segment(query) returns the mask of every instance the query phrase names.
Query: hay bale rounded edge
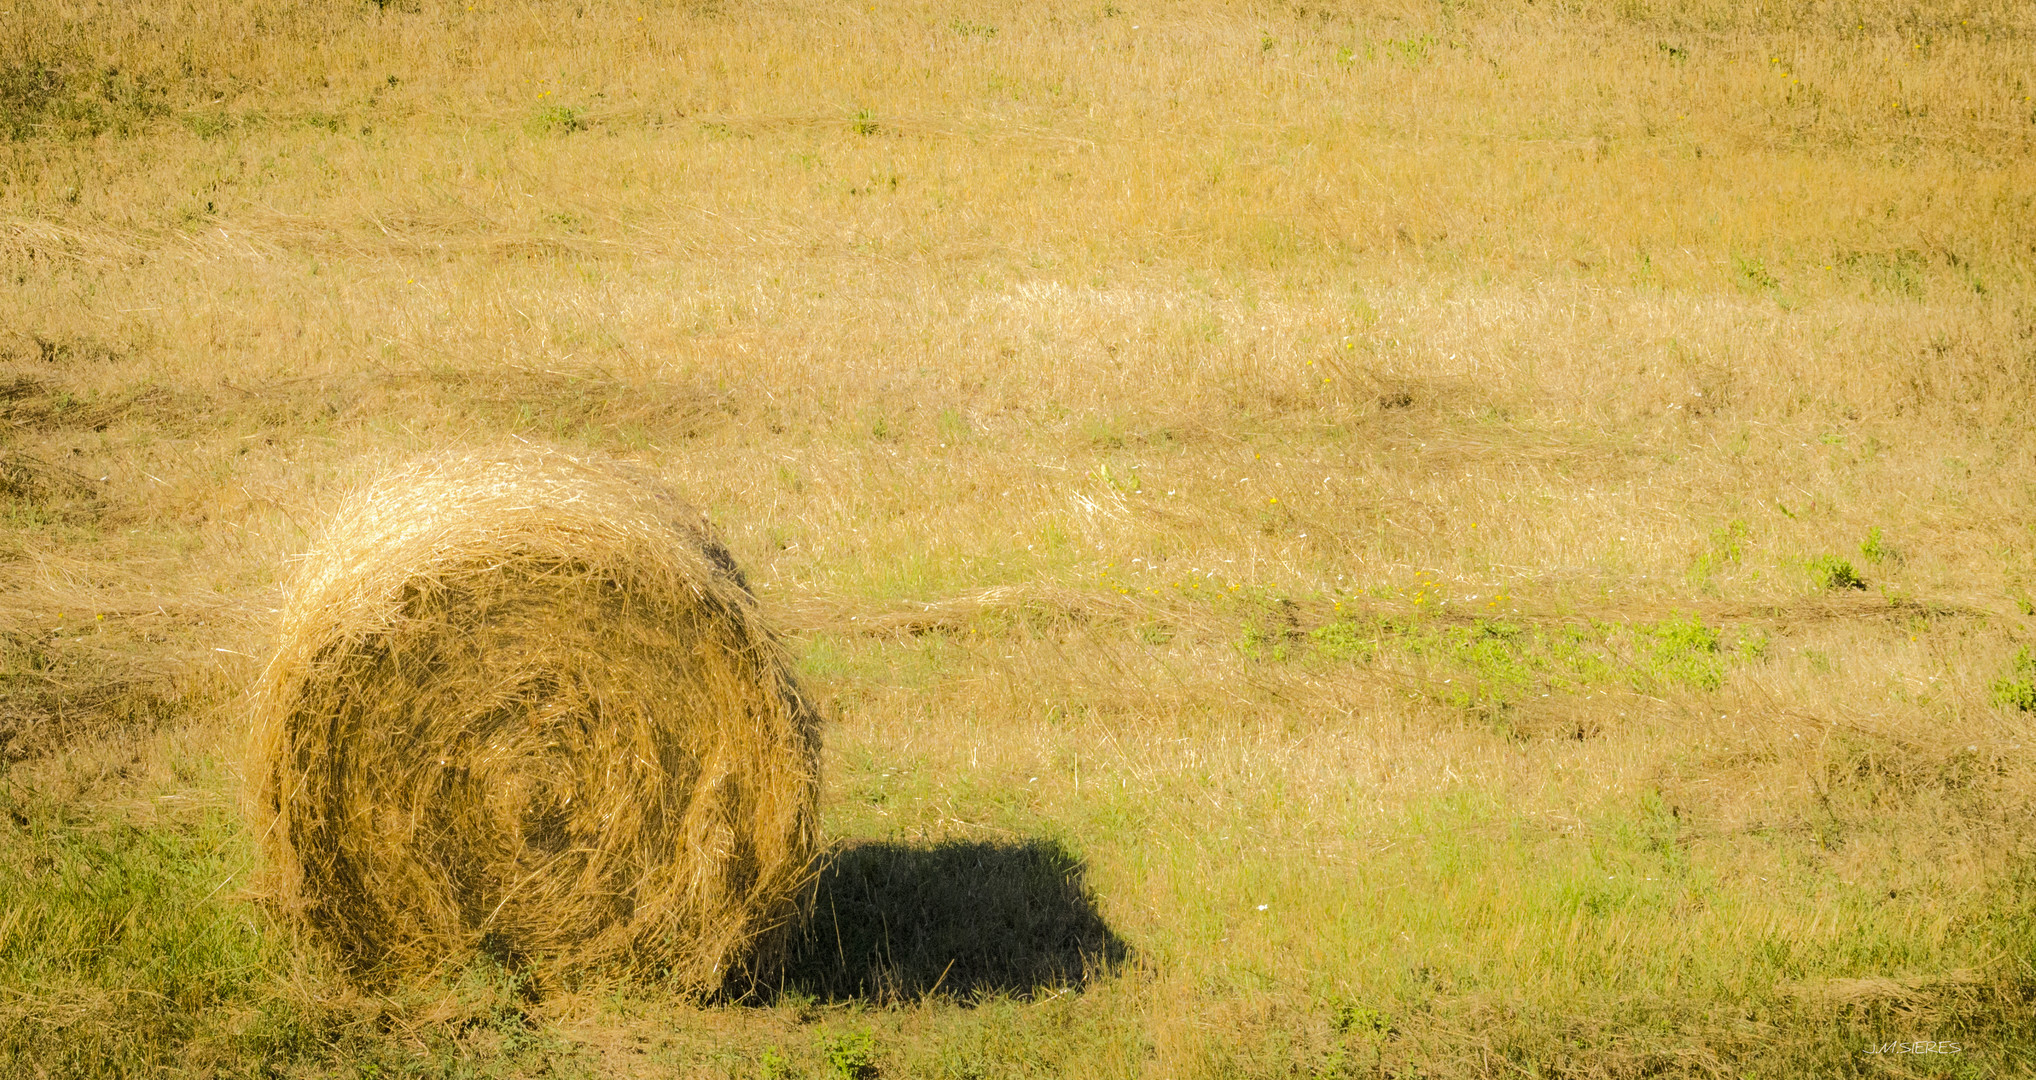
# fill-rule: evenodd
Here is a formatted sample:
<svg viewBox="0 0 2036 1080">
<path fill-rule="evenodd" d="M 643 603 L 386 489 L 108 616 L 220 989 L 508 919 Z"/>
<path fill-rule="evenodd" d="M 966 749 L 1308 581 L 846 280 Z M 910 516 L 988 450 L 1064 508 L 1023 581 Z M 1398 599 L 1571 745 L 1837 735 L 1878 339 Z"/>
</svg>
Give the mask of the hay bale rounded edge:
<svg viewBox="0 0 2036 1080">
<path fill-rule="evenodd" d="M 646 478 L 555 452 L 521 451 L 429 459 L 387 474 L 346 502 L 292 578 L 274 654 L 255 689 L 251 775 L 278 896 L 356 973 L 398 974 L 490 952 L 554 985 L 613 975 L 649 977 L 702 993 L 767 969 L 809 890 L 817 820 L 819 725 L 734 563 L 698 513 Z"/>
</svg>

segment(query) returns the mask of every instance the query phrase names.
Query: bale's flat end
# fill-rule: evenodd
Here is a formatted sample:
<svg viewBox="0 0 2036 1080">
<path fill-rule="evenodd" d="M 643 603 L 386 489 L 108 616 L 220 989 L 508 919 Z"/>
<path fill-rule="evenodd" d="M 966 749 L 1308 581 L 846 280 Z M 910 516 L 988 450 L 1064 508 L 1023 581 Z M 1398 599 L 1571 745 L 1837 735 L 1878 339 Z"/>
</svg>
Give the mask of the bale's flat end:
<svg viewBox="0 0 2036 1080">
<path fill-rule="evenodd" d="M 424 969 L 487 952 L 558 985 L 600 976 L 643 975 L 704 993 L 770 959 L 776 934 L 797 916 L 816 844 L 818 724 L 729 556 L 698 514 L 662 487 L 626 470 L 548 451 L 517 451 L 426 459 L 383 476 L 346 502 L 292 580 L 273 655 L 254 694 L 252 760 L 257 810 L 281 897 L 352 971 L 373 975 Z"/>
</svg>

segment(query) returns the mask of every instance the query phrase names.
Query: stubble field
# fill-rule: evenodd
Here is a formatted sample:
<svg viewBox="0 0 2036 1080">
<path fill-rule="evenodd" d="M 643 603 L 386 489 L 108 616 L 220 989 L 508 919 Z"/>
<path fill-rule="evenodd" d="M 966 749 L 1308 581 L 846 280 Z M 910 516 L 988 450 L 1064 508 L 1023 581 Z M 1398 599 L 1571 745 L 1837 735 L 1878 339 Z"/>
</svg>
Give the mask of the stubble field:
<svg viewBox="0 0 2036 1080">
<path fill-rule="evenodd" d="M 2036 15 L 2023 3 L 1390 3 L 1369 6 L 446 3 L 16 3 L 0 28 L 0 1071 L 12 1076 L 2011 1076 L 2036 1058 Z M 257 846 L 242 816 L 243 690 L 266 652 L 289 563 L 351 486 L 415 454 L 517 439 L 638 463 L 711 513 L 826 709 L 824 861 L 813 922 L 778 987 L 738 1002 L 683 1002 L 641 985 L 545 992 L 484 961 L 394 990 L 358 991 L 264 904 Z"/>
</svg>

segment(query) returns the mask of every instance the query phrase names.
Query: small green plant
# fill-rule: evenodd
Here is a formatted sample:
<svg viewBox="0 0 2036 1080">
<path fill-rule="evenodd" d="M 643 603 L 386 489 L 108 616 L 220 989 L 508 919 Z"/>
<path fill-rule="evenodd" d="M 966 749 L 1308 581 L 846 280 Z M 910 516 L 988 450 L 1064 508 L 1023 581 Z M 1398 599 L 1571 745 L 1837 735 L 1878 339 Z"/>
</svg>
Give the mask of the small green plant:
<svg viewBox="0 0 2036 1080">
<path fill-rule="evenodd" d="M 1885 543 L 1880 527 L 1876 526 L 1870 529 L 1866 538 L 1859 546 L 1860 554 L 1870 562 L 1877 564 L 1901 561 L 1901 553 Z"/>
<path fill-rule="evenodd" d="M 877 133 L 882 129 L 870 109 L 860 109 L 852 116 L 850 124 L 851 129 L 856 135 L 869 136 Z"/>
<path fill-rule="evenodd" d="M 1374 1040 L 1381 1040 L 1394 1032 L 1389 1017 L 1381 1011 L 1361 1003 L 1345 1002 L 1336 1006 L 1331 1020 L 1338 1034 L 1355 1035 Z"/>
<path fill-rule="evenodd" d="M 1733 259 L 1733 276 L 1741 288 L 1749 292 L 1771 292 L 1777 290 L 1780 283 L 1758 258 L 1734 254 Z"/>
<path fill-rule="evenodd" d="M 2008 673 L 1991 684 L 1991 697 L 1995 705 L 2025 712 L 2036 712 L 2036 656 L 2032 656 L 2029 647 L 2020 648 L 2010 665 Z"/>
<path fill-rule="evenodd" d="M 1733 520 L 1727 524 L 1711 531 L 1707 548 L 1696 557 L 1691 570 L 1692 577 L 1700 579 L 1710 578 L 1728 566 L 1737 566 L 1742 562 L 1744 554 L 1744 544 L 1748 534 L 1748 526 L 1743 520 Z"/>
<path fill-rule="evenodd" d="M 1410 35 L 1404 39 L 1393 39 L 1385 41 L 1384 45 L 1409 65 L 1417 65 L 1426 60 L 1434 46 L 1439 44 L 1438 39 L 1428 34 Z"/>
<path fill-rule="evenodd" d="M 535 113 L 527 125 L 532 134 L 565 136 L 584 129 L 586 125 L 579 111 L 573 107 L 562 105 L 553 105 L 542 108 Z"/>
<path fill-rule="evenodd" d="M 1864 590 L 1868 585 L 1858 574 L 1849 561 L 1830 555 L 1821 555 L 1811 560 L 1807 566 L 1813 581 L 1821 588 L 1829 590 L 1852 589 Z"/>
<path fill-rule="evenodd" d="M 879 1074 L 875 1059 L 874 1036 L 867 1031 L 858 1031 L 828 1038 L 824 1044 L 824 1055 L 831 1074 L 841 1080 L 874 1080 Z"/>
<path fill-rule="evenodd" d="M 760 1075 L 766 1080 L 790 1080 L 796 1073 L 790 1061 L 776 1045 L 766 1048 L 761 1054 L 759 1063 Z"/>
</svg>

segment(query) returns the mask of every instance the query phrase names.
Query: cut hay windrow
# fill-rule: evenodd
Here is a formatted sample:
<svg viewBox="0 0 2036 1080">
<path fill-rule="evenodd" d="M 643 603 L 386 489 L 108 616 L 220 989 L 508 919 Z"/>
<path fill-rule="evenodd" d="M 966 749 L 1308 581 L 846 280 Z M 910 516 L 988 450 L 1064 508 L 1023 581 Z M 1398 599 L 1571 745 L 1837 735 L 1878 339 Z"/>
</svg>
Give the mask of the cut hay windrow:
<svg viewBox="0 0 2036 1080">
<path fill-rule="evenodd" d="M 554 986 L 610 975 L 648 977 L 703 993 L 766 968 L 809 887 L 817 817 L 818 723 L 734 563 L 698 513 L 644 477 L 555 452 L 521 450 L 425 460 L 381 477 L 342 506 L 291 582 L 274 654 L 255 689 L 251 776 L 278 897 L 356 973 L 388 976 L 490 953 Z"/>
</svg>

